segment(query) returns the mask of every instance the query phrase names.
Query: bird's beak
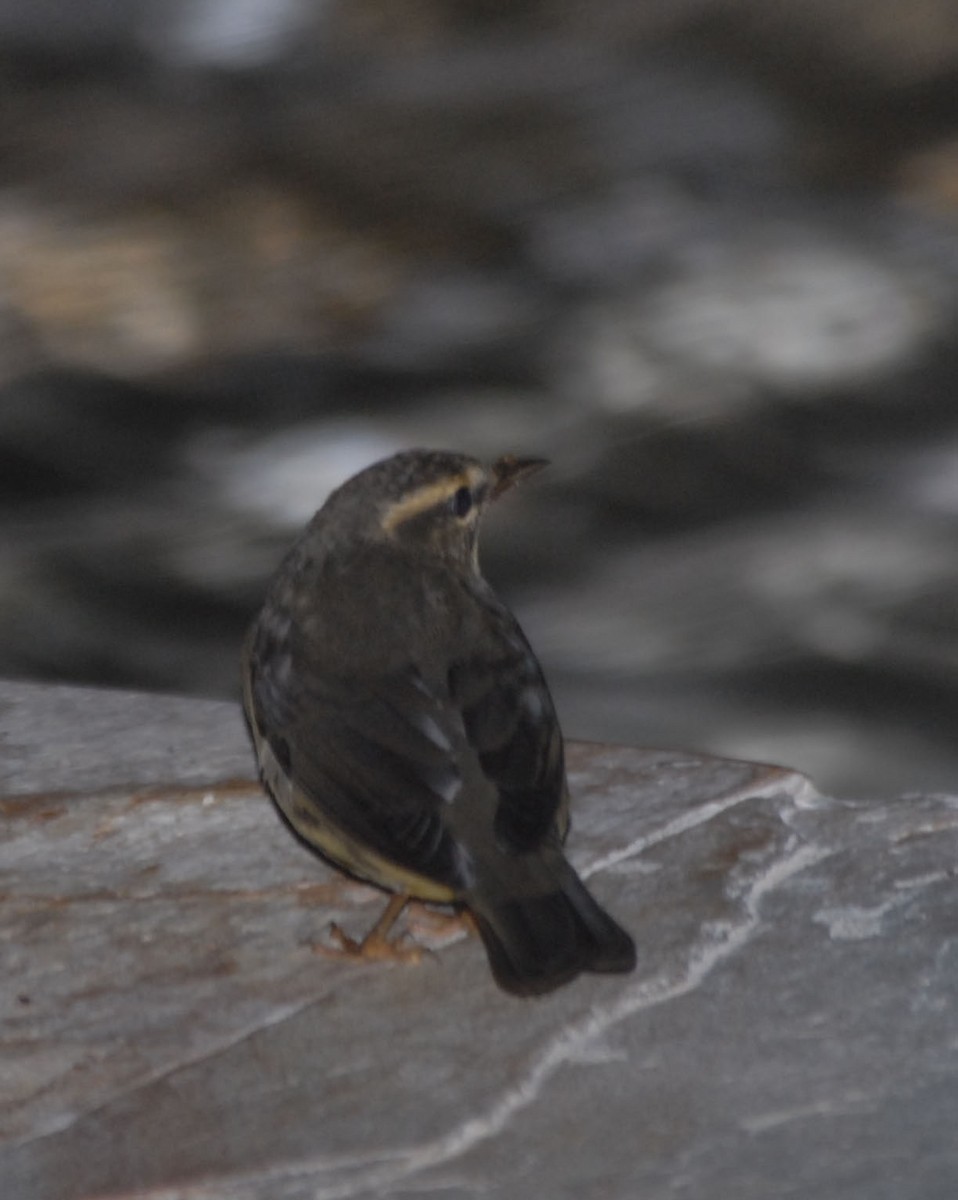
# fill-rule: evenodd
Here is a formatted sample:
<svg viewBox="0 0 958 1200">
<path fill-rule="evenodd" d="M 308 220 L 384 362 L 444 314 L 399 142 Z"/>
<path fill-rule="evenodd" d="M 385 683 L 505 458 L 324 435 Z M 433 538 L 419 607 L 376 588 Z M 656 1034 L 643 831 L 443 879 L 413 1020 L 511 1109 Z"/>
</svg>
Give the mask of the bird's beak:
<svg viewBox="0 0 958 1200">
<path fill-rule="evenodd" d="M 521 480 L 535 473 L 549 465 L 548 459 L 529 457 L 519 458 L 512 455 L 506 455 L 496 461 L 492 466 L 491 471 L 493 482 L 490 495 L 492 499 L 497 498 Z"/>
</svg>

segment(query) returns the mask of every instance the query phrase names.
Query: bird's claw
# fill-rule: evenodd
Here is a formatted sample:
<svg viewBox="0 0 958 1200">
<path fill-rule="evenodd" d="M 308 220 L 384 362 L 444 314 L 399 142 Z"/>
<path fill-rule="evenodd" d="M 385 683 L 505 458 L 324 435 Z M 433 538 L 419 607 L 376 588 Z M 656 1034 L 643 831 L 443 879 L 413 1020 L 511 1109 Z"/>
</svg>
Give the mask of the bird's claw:
<svg viewBox="0 0 958 1200">
<path fill-rule="evenodd" d="M 311 944 L 312 952 L 334 960 L 364 960 L 372 962 L 400 962 L 410 965 L 417 965 L 423 960 L 424 948 L 408 941 L 405 935 L 391 939 L 374 928 L 364 939 L 357 940 L 349 936 L 336 924 L 332 922 L 327 931 L 328 941 Z"/>
<path fill-rule="evenodd" d="M 424 948 L 408 940 L 404 934 L 393 938 L 389 936 L 409 897 L 402 893 L 392 896 L 384 912 L 370 931 L 361 941 L 351 938 L 335 922 L 329 926 L 328 935 L 333 944 L 317 943 L 312 946 L 315 952 L 329 958 L 385 962 L 389 961 L 410 964 L 419 964 L 425 952 Z"/>
</svg>

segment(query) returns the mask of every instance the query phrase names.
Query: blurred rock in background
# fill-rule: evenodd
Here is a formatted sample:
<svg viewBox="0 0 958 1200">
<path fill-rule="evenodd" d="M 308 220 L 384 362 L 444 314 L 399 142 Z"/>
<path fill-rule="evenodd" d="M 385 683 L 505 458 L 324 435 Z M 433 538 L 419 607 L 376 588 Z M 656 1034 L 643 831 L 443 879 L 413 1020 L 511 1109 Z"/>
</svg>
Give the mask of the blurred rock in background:
<svg viewBox="0 0 958 1200">
<path fill-rule="evenodd" d="M 238 643 L 284 545 L 335 484 L 374 458 L 413 444 L 548 454 L 555 467 L 489 520 L 484 565 L 539 647 L 570 736 L 710 749 L 794 764 L 831 792 L 883 794 L 956 785 L 958 702 L 958 0 L 766 4 L 756 0 L 540 0 L 522 6 L 479 0 L 0 0 L 0 674 L 236 695 Z"/>
</svg>

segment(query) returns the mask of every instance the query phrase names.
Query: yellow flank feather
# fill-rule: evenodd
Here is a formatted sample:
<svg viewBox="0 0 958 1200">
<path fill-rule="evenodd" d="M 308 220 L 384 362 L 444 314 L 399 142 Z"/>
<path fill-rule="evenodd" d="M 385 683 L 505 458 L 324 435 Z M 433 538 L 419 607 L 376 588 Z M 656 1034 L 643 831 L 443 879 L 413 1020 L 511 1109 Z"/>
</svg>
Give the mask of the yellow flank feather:
<svg viewBox="0 0 958 1200">
<path fill-rule="evenodd" d="M 251 721 L 254 739 L 264 779 L 281 810 L 299 834 L 331 861 L 353 875 L 391 891 L 406 893 L 418 899 L 440 903 L 452 903 L 457 897 L 451 889 L 401 867 L 347 836 L 323 816 L 320 807 L 310 801 L 291 782 L 280 766 L 269 745 Z"/>
</svg>

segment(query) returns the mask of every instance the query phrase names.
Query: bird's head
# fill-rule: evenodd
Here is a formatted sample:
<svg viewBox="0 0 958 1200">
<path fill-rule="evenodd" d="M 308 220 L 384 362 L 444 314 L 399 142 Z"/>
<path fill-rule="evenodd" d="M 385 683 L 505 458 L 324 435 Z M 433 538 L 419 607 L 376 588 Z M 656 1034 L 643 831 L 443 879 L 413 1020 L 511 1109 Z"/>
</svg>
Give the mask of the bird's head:
<svg viewBox="0 0 958 1200">
<path fill-rule="evenodd" d="M 525 477 L 548 465 L 544 459 L 504 456 L 488 466 L 467 455 L 431 450 L 404 451 L 374 464 L 354 476 L 332 494 L 316 520 L 335 521 L 341 532 L 359 537 L 391 540 L 409 547 L 424 549 L 459 568 L 472 569 L 476 566 L 477 531 L 483 513 L 489 504 Z"/>
</svg>

